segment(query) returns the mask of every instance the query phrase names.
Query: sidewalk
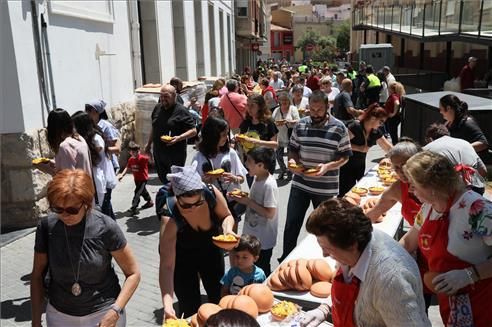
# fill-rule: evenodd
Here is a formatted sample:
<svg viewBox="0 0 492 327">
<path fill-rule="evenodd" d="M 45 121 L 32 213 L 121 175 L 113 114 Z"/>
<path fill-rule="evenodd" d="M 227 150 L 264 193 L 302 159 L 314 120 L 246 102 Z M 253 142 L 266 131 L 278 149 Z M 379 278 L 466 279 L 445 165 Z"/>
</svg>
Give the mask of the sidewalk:
<svg viewBox="0 0 492 327">
<path fill-rule="evenodd" d="M 143 210 L 135 217 L 129 217 L 126 211 L 130 208 L 133 195 L 134 183 L 131 175 L 127 175 L 113 192 L 112 203 L 118 218 L 118 222 L 135 254 L 141 270 L 142 279 L 137 290 L 127 306 L 127 326 L 132 327 L 156 326 L 162 324 L 162 305 L 158 280 L 159 255 L 157 251 L 159 228 L 159 223 L 155 215 L 155 207 Z M 35 233 L 30 233 L 1 248 L 1 315 L 0 326 L 30 326 L 30 313 L 29 282 L 32 265 L 33 252 Z M 272 256 L 272 271 L 278 265 L 276 260 L 282 253 L 282 239 L 287 207 L 286 203 L 290 192 L 290 184 L 279 183 L 279 196 L 283 203 L 279 204 L 279 222 L 278 241 Z M 150 177 L 148 189 L 153 199 L 161 184 L 154 172 Z M 430 318 L 434 326 L 442 326 L 439 315 L 437 306 L 433 305 L 430 309 Z M 371 161 L 382 157 L 382 152 L 375 147 L 368 154 L 367 163 L 368 167 L 375 164 Z M 193 158 L 194 150 L 188 146 L 188 162 Z M 124 276 L 116 265 L 120 282 L 124 281 Z M 306 234 L 304 226 L 298 240 L 304 238 Z M 226 257 L 226 270 L 230 261 Z M 144 205 L 143 199 L 140 205 Z"/>
</svg>

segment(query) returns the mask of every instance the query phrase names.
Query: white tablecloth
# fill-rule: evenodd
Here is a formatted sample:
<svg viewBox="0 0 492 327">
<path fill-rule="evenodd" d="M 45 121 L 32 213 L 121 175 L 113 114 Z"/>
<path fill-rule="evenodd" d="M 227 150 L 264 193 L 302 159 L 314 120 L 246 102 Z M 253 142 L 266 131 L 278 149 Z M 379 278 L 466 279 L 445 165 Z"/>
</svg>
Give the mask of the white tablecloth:
<svg viewBox="0 0 492 327">
<path fill-rule="evenodd" d="M 308 234 L 300 243 L 287 257 L 284 262 L 301 258 L 305 259 L 322 258 L 327 261 L 334 270 L 336 262 L 330 257 L 324 258 L 321 249 L 318 244 L 314 235 Z M 397 202 L 387 213 L 382 223 L 373 224 L 373 227 L 382 231 L 393 237 L 396 235 L 403 219 L 401 215 L 401 204 Z M 298 303 L 306 303 L 315 306 L 322 303 L 327 303 L 331 304 L 331 298 L 320 298 L 312 296 L 309 291 L 305 292 L 293 291 L 273 291 L 275 297 L 289 300 Z M 367 188 L 373 186 L 382 186 L 377 175 L 377 165 L 372 169 L 357 183 L 357 187 L 362 187 Z M 369 195 L 361 198 L 361 204 L 365 203 L 369 198 L 378 197 Z"/>
</svg>

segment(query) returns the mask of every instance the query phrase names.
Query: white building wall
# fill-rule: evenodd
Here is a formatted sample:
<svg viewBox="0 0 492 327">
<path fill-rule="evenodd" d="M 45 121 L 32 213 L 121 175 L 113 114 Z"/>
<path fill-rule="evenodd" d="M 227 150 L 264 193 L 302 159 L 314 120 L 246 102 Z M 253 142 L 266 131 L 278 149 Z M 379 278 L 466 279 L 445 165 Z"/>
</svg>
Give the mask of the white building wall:
<svg viewBox="0 0 492 327">
<path fill-rule="evenodd" d="M 188 75 L 187 80 L 197 80 L 196 60 L 197 60 L 196 56 L 195 23 L 194 12 L 194 8 L 193 1 L 184 1 L 183 5 L 184 7 L 185 36 L 186 40 L 186 56 L 187 66 Z"/>
<path fill-rule="evenodd" d="M 209 2 L 201 0 L 202 18 L 203 37 L 204 51 L 204 55 L 205 59 L 204 64 L 205 72 L 205 76 L 211 76 L 211 62 L 210 47 L 209 24 L 208 7 L 208 3 Z"/>
<path fill-rule="evenodd" d="M 84 108 L 84 102 L 94 98 L 103 98 L 110 106 L 133 98 L 133 84 L 128 10 L 126 1 L 113 1 L 113 22 L 104 22 L 87 18 L 74 17 L 64 14 L 53 14 L 46 5 L 38 5 L 38 15 L 43 13 L 47 22 L 47 33 L 49 41 L 54 84 L 57 106 L 65 109 L 71 113 Z M 38 80 L 31 15 L 30 1 L 7 1 L 15 59 L 2 55 L 2 65 L 15 66 L 17 71 L 19 93 L 21 106 L 18 99 L 9 99 L 7 103 L 8 107 L 17 105 L 17 110 L 22 110 L 22 120 L 16 119 L 8 114 L 2 121 L 1 133 L 14 133 L 44 127 L 46 120 L 46 110 L 43 106 Z M 96 60 L 96 44 L 100 49 L 114 56 L 103 56 Z M 12 54 L 12 49 L 0 49 L 2 53 Z M 15 81 L 9 81 L 9 87 L 15 86 Z M 2 106 L 2 112 L 10 109 Z M 6 9 L 3 0 L 1 9 Z M 2 28 L 5 23 L 2 18 Z"/>
<path fill-rule="evenodd" d="M 156 5 L 156 11 L 158 31 L 159 49 L 159 57 L 161 69 L 161 82 L 164 83 L 168 82 L 175 74 L 175 68 L 176 64 L 174 50 L 173 51 L 174 41 L 173 28 L 172 9 L 172 5 L 171 1 L 155 1 Z"/>
</svg>

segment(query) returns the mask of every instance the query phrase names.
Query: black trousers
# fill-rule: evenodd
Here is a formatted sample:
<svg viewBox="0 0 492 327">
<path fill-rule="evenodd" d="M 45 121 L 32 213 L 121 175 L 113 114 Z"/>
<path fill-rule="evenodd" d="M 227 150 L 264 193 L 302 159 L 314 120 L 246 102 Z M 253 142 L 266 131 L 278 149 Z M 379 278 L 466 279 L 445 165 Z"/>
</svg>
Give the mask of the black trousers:
<svg viewBox="0 0 492 327">
<path fill-rule="evenodd" d="M 265 275 L 268 277 L 271 273 L 271 267 L 270 263 L 272 255 L 273 249 L 273 248 L 265 250 L 261 250 L 259 258 L 255 264 L 264 271 Z"/>
<path fill-rule="evenodd" d="M 208 295 L 208 302 L 218 304 L 220 297 L 221 286 L 220 281 L 224 274 L 224 260 L 222 251 L 212 245 L 205 245 L 204 248 L 192 250 L 177 249 L 174 276 L 174 290 L 179 302 L 179 317 L 183 314 L 186 318 L 197 312 L 201 304 L 200 285 L 200 278 Z"/>
<path fill-rule="evenodd" d="M 137 208 L 139 204 L 141 195 L 147 202 L 152 200 L 146 188 L 147 181 L 135 181 L 135 185 L 134 196 L 132 202 L 132 208 Z"/>
<path fill-rule="evenodd" d="M 357 182 L 359 180 L 364 176 L 365 169 L 366 153 L 359 152 L 353 151 L 353 156 L 350 157 L 348 162 L 340 168 L 339 183 L 339 197 L 343 197 Z"/>
<path fill-rule="evenodd" d="M 399 125 L 401 121 L 400 114 L 396 114 L 396 115 L 392 117 L 387 119 L 385 123 L 386 128 L 389 133 L 391 137 L 392 143 L 394 145 L 399 142 L 398 141 L 398 125 Z"/>
</svg>

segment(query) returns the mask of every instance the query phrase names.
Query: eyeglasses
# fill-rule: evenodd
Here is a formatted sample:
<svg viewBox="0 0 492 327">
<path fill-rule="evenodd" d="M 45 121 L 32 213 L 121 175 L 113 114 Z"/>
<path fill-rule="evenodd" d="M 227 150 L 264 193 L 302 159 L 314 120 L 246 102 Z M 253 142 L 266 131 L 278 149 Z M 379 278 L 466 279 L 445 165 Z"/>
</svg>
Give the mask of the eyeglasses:
<svg viewBox="0 0 492 327">
<path fill-rule="evenodd" d="M 69 207 L 65 208 L 61 207 L 50 207 L 50 210 L 55 213 L 57 214 L 61 214 L 65 212 L 70 215 L 75 215 L 79 213 L 81 209 L 84 205 L 84 203 L 82 203 L 80 207 Z"/>
<path fill-rule="evenodd" d="M 205 201 L 203 198 L 194 203 L 185 203 L 181 202 L 179 198 L 178 197 L 177 201 L 182 208 L 185 209 L 190 209 L 194 207 L 198 207 L 202 205 Z"/>
</svg>

